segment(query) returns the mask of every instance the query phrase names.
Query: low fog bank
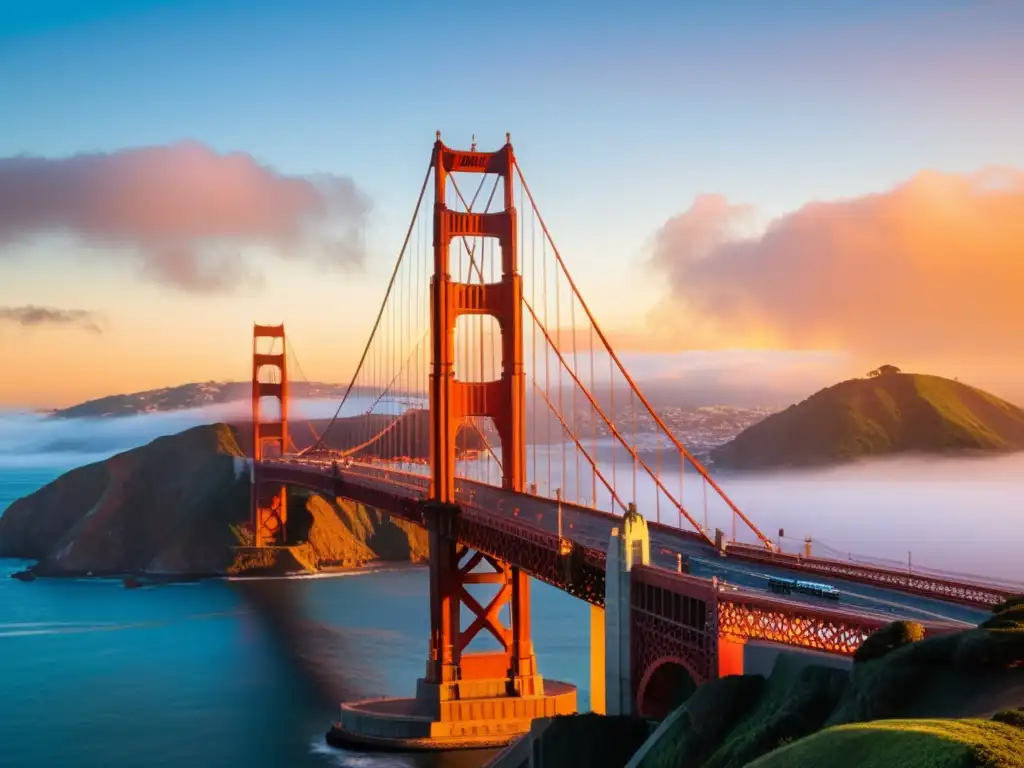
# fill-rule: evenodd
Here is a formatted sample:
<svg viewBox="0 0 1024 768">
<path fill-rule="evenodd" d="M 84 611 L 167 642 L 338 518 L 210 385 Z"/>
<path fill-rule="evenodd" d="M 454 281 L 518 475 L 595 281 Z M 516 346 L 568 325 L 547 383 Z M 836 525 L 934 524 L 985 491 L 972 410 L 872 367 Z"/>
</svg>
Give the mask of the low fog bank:
<svg viewBox="0 0 1024 768">
<path fill-rule="evenodd" d="M 0 470 L 53 467 L 67 469 L 107 458 L 118 453 L 146 444 L 159 437 L 177 433 L 196 426 L 218 422 L 242 422 L 250 420 L 251 406 L 249 401 L 235 401 L 193 409 L 101 418 L 50 419 L 44 414 L 22 411 L 0 411 Z M 295 400 L 291 402 L 291 417 L 295 420 L 329 418 L 337 412 L 338 400 L 318 400 Z M 341 415 L 351 415 L 362 411 L 366 405 L 363 398 L 352 397 L 347 403 Z"/>
<path fill-rule="evenodd" d="M 813 552 L 826 557 L 869 560 L 880 565 L 918 570 L 931 569 L 952 575 L 1004 580 L 1024 587 L 1024 562 L 1020 556 L 1024 543 L 1024 453 L 949 457 L 908 456 L 873 459 L 821 469 L 760 472 L 716 472 L 714 476 L 739 507 L 775 542 L 780 528 L 784 529 L 783 548 L 793 553 L 801 550 L 805 536 L 811 536 Z"/>
<path fill-rule="evenodd" d="M 1024 453 L 1011 455 L 944 458 L 908 457 L 871 460 L 824 469 L 757 472 L 712 471 L 722 488 L 765 534 L 779 542 L 779 528 L 784 529 L 782 544 L 785 551 L 798 552 L 806 535 L 812 536 L 814 552 L 825 556 L 874 561 L 883 565 L 924 569 L 1024 583 L 1020 554 L 1024 544 Z M 200 424 L 248 419 L 249 403 L 239 402 L 190 410 L 113 418 L 56 420 L 28 412 L 0 412 L 0 484 L 14 492 L 20 470 L 44 469 L 58 472 L 95 461 Z M 689 470 L 684 477 L 666 467 L 660 475 L 664 486 L 682 497 L 689 513 L 701 524 L 731 532 L 732 516 L 727 505 L 708 487 L 705 506 L 704 485 L 699 476 Z M 601 460 L 602 473 L 636 501 L 642 514 L 676 524 L 680 516 L 663 495 L 659 504 L 653 483 L 639 474 L 634 494 L 631 465 L 625 461 L 613 466 Z M 567 500 L 588 498 L 594 482 L 588 475 L 575 482 L 571 465 L 562 473 L 556 469 L 549 484 L 565 489 Z M 328 418 L 336 412 L 337 401 L 310 400 L 293 403 L 293 418 Z M 548 477 L 530 460 L 527 473 L 547 492 Z M 360 413 L 368 404 L 360 398 L 351 398 L 342 415 Z M 739 539 L 751 541 L 752 535 L 738 522 Z M 17 487 L 17 496 L 36 489 Z M 601 507 L 610 508 L 610 502 L 600 498 Z"/>
<path fill-rule="evenodd" d="M 742 472 L 710 469 L 717 484 L 762 533 L 791 553 L 802 551 L 805 536 L 811 536 L 813 554 L 836 559 L 851 559 L 887 567 L 926 570 L 967 579 L 1008 581 L 1024 590 L 1024 569 L 1020 554 L 1024 546 L 1024 453 L 943 457 L 912 456 L 873 459 L 826 468 Z M 557 447 L 527 453 L 527 476 L 536 478 L 542 494 L 561 488 L 566 500 L 590 505 L 595 488 L 601 509 L 617 508 L 599 481 L 595 482 L 586 462 L 576 464 L 571 446 L 564 466 Z M 666 459 L 659 476 L 662 485 L 711 536 L 718 527 L 731 536 L 735 518 L 727 502 L 688 465 L 684 475 Z M 634 472 L 632 461 L 620 453 L 615 462 L 602 455 L 597 463 L 601 473 L 626 500 L 635 500 L 639 511 L 649 519 L 689 529 L 690 525 L 642 469 Z M 735 519 L 736 538 L 754 544 L 757 539 L 740 519 Z M 546 472 L 550 456 L 552 472 Z"/>
</svg>

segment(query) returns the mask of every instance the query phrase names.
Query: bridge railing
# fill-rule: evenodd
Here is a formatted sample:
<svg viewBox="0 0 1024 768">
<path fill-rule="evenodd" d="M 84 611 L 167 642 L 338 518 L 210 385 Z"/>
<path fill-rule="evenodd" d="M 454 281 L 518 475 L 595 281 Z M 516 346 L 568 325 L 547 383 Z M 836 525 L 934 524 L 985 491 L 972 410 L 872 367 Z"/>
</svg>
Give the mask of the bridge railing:
<svg viewBox="0 0 1024 768">
<path fill-rule="evenodd" d="M 719 592 L 717 617 L 719 634 L 753 640 L 776 643 L 841 655 L 851 655 L 871 634 L 892 621 L 892 618 L 866 614 L 855 611 L 798 603 L 774 597 L 736 590 Z M 951 622 L 922 622 L 927 637 L 963 631 L 964 627 Z"/>
<path fill-rule="evenodd" d="M 768 552 L 758 547 L 731 542 L 726 551 L 727 556 L 736 559 L 781 567 L 871 585 L 885 587 L 916 595 L 935 598 L 970 606 L 987 608 L 998 604 L 1013 596 L 1014 592 L 1001 587 L 953 580 L 929 575 L 856 563 L 777 552 Z"/>
<path fill-rule="evenodd" d="M 891 618 L 850 609 L 821 606 L 750 592 L 727 585 L 650 565 L 635 565 L 631 571 L 631 581 L 684 597 L 703 600 L 710 606 L 714 630 L 719 634 L 743 639 L 779 643 L 844 655 L 852 654 L 868 636 L 890 622 Z M 923 621 L 927 637 L 964 630 L 963 626 L 954 622 Z M 666 607 L 663 613 L 670 613 Z"/>
</svg>

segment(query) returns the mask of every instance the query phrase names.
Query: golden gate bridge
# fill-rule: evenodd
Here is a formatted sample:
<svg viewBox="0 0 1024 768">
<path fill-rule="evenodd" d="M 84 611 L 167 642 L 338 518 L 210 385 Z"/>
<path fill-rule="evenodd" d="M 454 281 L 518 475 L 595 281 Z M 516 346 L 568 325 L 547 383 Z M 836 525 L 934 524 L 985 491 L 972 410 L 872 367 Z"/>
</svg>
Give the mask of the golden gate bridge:
<svg viewBox="0 0 1024 768">
<path fill-rule="evenodd" d="M 813 556 L 809 544 L 801 554 L 783 553 L 729 496 L 644 397 L 584 299 L 541 214 L 509 140 L 494 152 L 449 149 L 438 134 L 413 213 L 369 338 L 334 416 L 325 423 L 289 421 L 289 369 L 302 370 L 287 348 L 284 326 L 255 326 L 253 342 L 253 454 L 252 531 L 256 547 L 287 546 L 289 486 L 349 499 L 422 525 L 430 534 L 430 647 L 424 676 L 410 699 L 347 703 L 335 731 L 340 742 L 425 748 L 505 742 L 527 730 L 532 718 L 575 711 L 575 688 L 540 676 L 532 649 L 529 607 L 530 578 L 547 582 L 593 604 L 591 685 L 595 708 L 617 713 L 666 714 L 668 670 L 681 667 L 695 683 L 742 670 L 744 643 L 765 641 L 849 656 L 867 634 L 895 618 L 919 618 L 932 633 L 959 629 L 1011 594 L 1009 586 Z M 800 593 L 772 594 L 770 580 L 809 581 L 845 595 L 842 608 Z M 489 633 L 500 650 L 479 651 L 473 640 Z M 491 583 L 494 593 L 482 603 L 468 587 Z"/>
</svg>

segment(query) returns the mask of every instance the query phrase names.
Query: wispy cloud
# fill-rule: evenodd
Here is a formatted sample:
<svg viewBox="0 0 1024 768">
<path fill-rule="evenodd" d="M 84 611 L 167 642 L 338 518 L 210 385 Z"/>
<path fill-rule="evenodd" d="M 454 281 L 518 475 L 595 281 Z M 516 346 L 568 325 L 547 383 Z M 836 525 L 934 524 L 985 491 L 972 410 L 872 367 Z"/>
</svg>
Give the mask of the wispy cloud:
<svg viewBox="0 0 1024 768">
<path fill-rule="evenodd" d="M 364 257 L 364 233 L 371 202 L 351 178 L 327 175 L 312 177 L 282 175 L 244 153 L 220 154 L 199 143 L 185 142 L 168 146 L 127 149 L 107 154 L 82 154 L 65 158 L 19 157 L 0 159 L 0 247 L 41 233 L 69 233 L 100 248 L 88 249 L 91 257 L 128 259 L 142 278 L 189 291 L 220 291 L 260 279 L 258 273 L 245 258 L 244 245 L 266 245 L 280 258 L 307 259 L 323 265 L 349 268 L 360 265 Z M 17 257 L 15 248 L 0 249 L 0 256 Z"/>
<path fill-rule="evenodd" d="M 31 327 L 51 325 L 66 326 L 73 326 L 97 334 L 102 333 L 102 328 L 95 313 L 80 309 L 65 309 L 26 305 L 17 307 L 9 306 L 0 306 L 0 322 L 8 322 L 24 327 Z"/>
</svg>

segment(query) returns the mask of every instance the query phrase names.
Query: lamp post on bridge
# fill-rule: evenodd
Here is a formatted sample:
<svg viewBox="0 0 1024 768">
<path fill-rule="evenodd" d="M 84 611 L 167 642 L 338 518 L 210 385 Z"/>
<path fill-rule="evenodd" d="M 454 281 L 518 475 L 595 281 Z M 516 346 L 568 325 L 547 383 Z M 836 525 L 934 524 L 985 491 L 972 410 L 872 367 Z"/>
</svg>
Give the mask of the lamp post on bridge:
<svg viewBox="0 0 1024 768">
<path fill-rule="evenodd" d="M 562 520 L 562 507 L 561 488 L 556 488 L 555 492 L 557 516 L 557 530 L 559 554 L 564 557 L 569 555 L 572 551 L 573 547 L 572 541 L 563 537 L 562 533 L 563 529 Z"/>
<path fill-rule="evenodd" d="M 555 494 L 557 509 L 557 532 L 560 543 L 562 539 L 562 514 L 561 491 L 560 487 L 555 489 Z"/>
</svg>

